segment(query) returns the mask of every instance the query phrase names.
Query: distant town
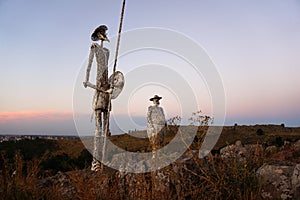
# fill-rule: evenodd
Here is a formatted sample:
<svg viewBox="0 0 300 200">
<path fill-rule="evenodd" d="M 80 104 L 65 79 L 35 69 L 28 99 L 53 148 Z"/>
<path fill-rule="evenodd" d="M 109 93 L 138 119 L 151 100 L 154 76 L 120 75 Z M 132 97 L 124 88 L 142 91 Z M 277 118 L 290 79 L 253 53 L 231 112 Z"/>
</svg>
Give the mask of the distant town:
<svg viewBox="0 0 300 200">
<path fill-rule="evenodd" d="M 77 139 L 80 137 L 76 136 L 68 136 L 50 135 L 0 135 L 0 143 L 8 141 L 14 141 L 27 140 L 44 139 L 52 140 L 69 139 Z"/>
</svg>

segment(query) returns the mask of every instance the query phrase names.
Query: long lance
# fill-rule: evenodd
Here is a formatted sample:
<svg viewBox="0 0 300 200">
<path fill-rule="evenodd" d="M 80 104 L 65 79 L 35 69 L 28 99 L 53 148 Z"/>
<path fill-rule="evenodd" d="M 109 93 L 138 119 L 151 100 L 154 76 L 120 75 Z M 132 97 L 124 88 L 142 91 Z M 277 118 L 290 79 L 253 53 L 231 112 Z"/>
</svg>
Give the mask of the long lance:
<svg viewBox="0 0 300 200">
<path fill-rule="evenodd" d="M 114 89 L 114 81 L 116 69 L 118 56 L 120 43 L 122 29 L 124 13 L 126 0 L 123 0 L 122 8 L 121 12 L 120 19 L 119 29 L 115 55 L 114 61 L 113 72 L 110 85 L 110 88 Z M 107 115 L 107 119 L 104 120 L 106 120 L 104 134 L 103 148 L 102 155 L 102 171 L 105 160 L 105 155 L 106 151 L 107 139 L 109 127 L 109 123 L 108 123 L 110 116 L 110 110 L 109 110 Z M 111 101 L 112 95 L 111 93 L 109 94 L 108 109 L 110 109 L 111 105 Z"/>
</svg>

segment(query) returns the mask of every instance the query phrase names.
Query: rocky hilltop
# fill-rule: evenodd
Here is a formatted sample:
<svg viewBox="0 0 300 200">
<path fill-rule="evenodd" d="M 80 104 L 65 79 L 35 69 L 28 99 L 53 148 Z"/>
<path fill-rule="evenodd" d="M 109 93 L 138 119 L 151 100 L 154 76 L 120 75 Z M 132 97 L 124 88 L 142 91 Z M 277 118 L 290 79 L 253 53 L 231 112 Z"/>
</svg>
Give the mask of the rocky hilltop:
<svg viewBox="0 0 300 200">
<path fill-rule="evenodd" d="M 85 161 L 86 165 L 82 168 L 61 168 L 65 169 L 54 173 L 44 172 L 43 162 L 33 158 L 29 162 L 21 161 L 19 157 L 15 157 L 15 165 L 5 164 L 5 155 L 1 153 L 4 164 L 1 169 L 0 188 L 1 196 L 8 198 L 22 196 L 23 199 L 36 199 L 42 197 L 46 199 L 299 199 L 300 193 L 300 129 L 274 125 L 237 126 L 225 127 L 216 145 L 205 157 L 201 158 L 199 150 L 203 141 L 207 127 L 196 127 L 197 135 L 192 139 L 192 143 L 182 155 L 174 162 L 155 172 L 141 173 L 129 173 L 133 167 L 151 168 L 151 162 L 141 162 L 135 157 L 125 157 L 123 153 L 114 153 L 108 162 L 117 166 L 122 165 L 122 172 L 105 166 L 103 173 L 90 172 L 89 160 L 83 159 L 90 154 L 82 153 L 85 147 L 75 140 L 57 141 L 51 141 L 51 149 L 53 156 L 68 159 L 73 166 L 76 160 L 73 156 L 77 157 L 77 161 Z M 152 151 L 147 138 L 137 138 L 128 134 L 111 136 L 110 140 L 116 145 L 128 151 L 146 153 Z M 178 127 L 174 126 L 169 129 L 164 143 L 168 144 L 171 140 L 176 140 L 175 133 L 178 133 Z M 187 127 L 186 132 L 195 131 L 195 127 Z M 63 166 L 69 165 L 67 161 L 59 165 Z M 45 141 L 40 141 L 45 147 Z M 139 134 L 144 134 L 142 130 Z M 59 161 L 54 159 L 54 163 Z M 34 142 L 29 144 L 33 146 Z"/>
</svg>

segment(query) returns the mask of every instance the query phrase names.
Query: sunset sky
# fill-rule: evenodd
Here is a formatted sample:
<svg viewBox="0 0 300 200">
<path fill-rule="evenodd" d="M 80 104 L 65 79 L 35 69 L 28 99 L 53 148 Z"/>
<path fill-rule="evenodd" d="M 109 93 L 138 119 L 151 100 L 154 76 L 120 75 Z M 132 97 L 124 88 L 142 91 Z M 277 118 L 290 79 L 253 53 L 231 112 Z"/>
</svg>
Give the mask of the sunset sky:
<svg viewBox="0 0 300 200">
<path fill-rule="evenodd" d="M 225 125 L 242 124 L 248 125 L 261 124 L 279 124 L 284 123 L 288 126 L 300 126 L 300 25 L 300 2 L 296 0 L 253 0 L 249 1 L 233 0 L 193 0 L 184 1 L 174 0 L 155 1 L 127 0 L 123 28 L 124 32 L 139 28 L 150 27 L 157 27 L 176 31 L 190 38 L 205 50 L 217 69 L 223 82 L 226 105 L 226 118 Z M 101 0 L 72 1 L 68 0 L 49 0 L 45 1 L 31 0 L 0 0 L 0 130 L 0 134 L 76 134 L 73 118 L 73 91 L 76 90 L 80 70 L 84 69 L 90 46 L 90 35 L 97 26 L 105 24 L 109 27 L 108 34 L 111 38 L 115 37 L 118 31 L 121 1 Z M 151 88 L 143 88 L 132 94 L 125 107 L 128 113 L 115 109 L 113 114 L 117 116 L 131 115 L 143 125 L 145 119 L 150 97 L 154 95 L 154 91 L 163 96 L 161 103 L 169 117 L 179 114 L 189 116 L 191 111 L 181 110 L 175 96 L 168 96 L 163 89 L 156 85 Z M 149 64 L 151 58 L 156 59 L 160 54 L 143 51 L 120 60 L 119 70 L 130 76 L 127 66 Z M 210 91 L 202 90 L 203 80 L 191 86 L 193 91 L 199 90 L 198 107 L 205 113 L 213 115 L 209 101 Z M 89 119 L 92 111 L 86 110 L 82 115 Z M 169 59 L 165 54 L 163 62 Z M 125 80 L 129 84 L 133 79 Z M 185 100 L 183 104 L 190 103 Z"/>
</svg>

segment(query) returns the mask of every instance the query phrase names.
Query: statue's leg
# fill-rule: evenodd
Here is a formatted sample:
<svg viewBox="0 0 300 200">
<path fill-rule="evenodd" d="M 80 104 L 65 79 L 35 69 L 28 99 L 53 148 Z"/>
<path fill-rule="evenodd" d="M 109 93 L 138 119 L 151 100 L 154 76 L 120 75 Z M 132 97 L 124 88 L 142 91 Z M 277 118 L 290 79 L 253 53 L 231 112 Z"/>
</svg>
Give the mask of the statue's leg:
<svg viewBox="0 0 300 200">
<path fill-rule="evenodd" d="M 100 154 L 99 156 L 101 149 L 101 138 L 103 134 L 102 131 L 102 113 L 100 110 L 96 110 L 95 113 L 95 118 L 96 124 L 94 140 L 94 145 L 93 158 L 91 170 L 95 171 L 99 171 L 101 169 Z"/>
<path fill-rule="evenodd" d="M 153 124 L 153 131 L 154 131 L 152 136 L 150 137 L 150 141 L 152 145 L 152 171 L 157 169 L 157 163 L 159 163 L 162 158 L 163 153 L 164 153 L 162 148 L 164 143 L 165 134 L 165 130 L 164 126 L 155 124 Z"/>
<path fill-rule="evenodd" d="M 107 137 L 110 135 L 109 130 L 109 122 L 108 113 L 109 112 L 105 111 L 103 113 L 103 131 L 104 129 L 103 136 L 103 144 L 102 159 L 102 163 L 105 163 L 106 162 L 107 146 Z M 102 168 L 103 170 L 103 165 Z"/>
<path fill-rule="evenodd" d="M 151 172 L 151 178 L 152 182 L 151 193 L 152 199 L 156 199 L 155 196 L 156 198 L 157 185 L 156 187 L 157 183 L 156 179 L 157 177 L 156 167 L 157 161 L 157 151 L 156 153 L 157 149 L 156 142 L 157 139 L 156 134 L 153 134 L 150 141 L 151 141 L 152 145 L 152 155 Z"/>
<path fill-rule="evenodd" d="M 106 134 L 106 136 L 110 136 L 109 123 L 108 111 L 105 111 L 103 114 L 104 121 L 103 119 L 104 123 L 104 128 L 103 131 L 104 129 L 104 134 Z"/>
<path fill-rule="evenodd" d="M 152 144 L 152 172 L 155 172 L 156 170 L 157 154 L 157 148 L 158 150 L 157 142 L 158 138 L 157 137 L 157 133 L 154 133 L 151 137 L 150 141 Z M 153 127 L 154 125 L 154 129 L 156 132 L 157 128 L 154 124 Z"/>
</svg>

